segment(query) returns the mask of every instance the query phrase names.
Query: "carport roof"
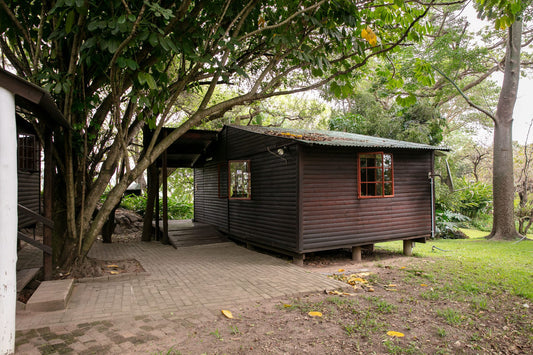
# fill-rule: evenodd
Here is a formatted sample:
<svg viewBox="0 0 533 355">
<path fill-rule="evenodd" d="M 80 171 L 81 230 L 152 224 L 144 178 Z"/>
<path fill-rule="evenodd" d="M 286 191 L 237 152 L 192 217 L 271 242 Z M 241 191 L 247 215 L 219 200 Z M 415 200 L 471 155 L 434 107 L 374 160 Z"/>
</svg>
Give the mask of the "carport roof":
<svg viewBox="0 0 533 355">
<path fill-rule="evenodd" d="M 217 131 L 190 129 L 175 141 L 167 150 L 167 168 L 191 168 L 207 151 L 212 142 L 216 140 L 219 132 Z M 164 127 L 158 136 L 157 143 L 165 137 L 165 132 L 167 135 L 175 129 L 173 128 Z M 146 138 L 144 141 L 145 148 L 149 143 L 153 134 L 151 131 L 145 131 L 144 134 Z M 162 166 L 162 160 L 160 156 L 157 161 L 157 166 Z"/>
</svg>

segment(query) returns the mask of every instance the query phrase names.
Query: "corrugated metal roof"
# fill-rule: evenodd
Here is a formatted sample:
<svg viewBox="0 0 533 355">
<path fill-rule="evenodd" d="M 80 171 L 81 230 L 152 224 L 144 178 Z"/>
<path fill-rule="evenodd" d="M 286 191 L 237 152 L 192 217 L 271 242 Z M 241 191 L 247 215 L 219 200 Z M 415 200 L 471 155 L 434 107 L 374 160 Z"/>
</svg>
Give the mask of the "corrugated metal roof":
<svg viewBox="0 0 533 355">
<path fill-rule="evenodd" d="M 415 149 L 436 150 L 449 151 L 450 149 L 446 147 L 415 143 L 350 133 L 334 131 L 312 130 L 288 128 L 253 126 L 247 126 L 231 125 L 231 127 L 256 133 L 280 137 L 290 139 L 307 144 L 318 145 L 344 147 L 386 148 L 407 149 Z"/>
</svg>

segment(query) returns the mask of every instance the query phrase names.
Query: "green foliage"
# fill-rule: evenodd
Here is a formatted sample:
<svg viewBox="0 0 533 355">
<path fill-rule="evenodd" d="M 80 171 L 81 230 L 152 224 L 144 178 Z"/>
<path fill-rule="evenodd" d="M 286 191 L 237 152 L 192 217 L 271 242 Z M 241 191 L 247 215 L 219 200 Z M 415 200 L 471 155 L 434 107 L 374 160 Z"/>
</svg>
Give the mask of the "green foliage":
<svg viewBox="0 0 533 355">
<path fill-rule="evenodd" d="M 452 194 L 447 187 L 440 183 L 435 184 L 436 189 L 436 209 L 443 211 L 449 211 L 462 214 L 471 218 L 477 217 L 480 214 L 489 212 L 492 202 L 492 187 L 482 182 L 469 181 L 464 177 L 453 182 L 455 183 L 455 190 Z"/>
<path fill-rule="evenodd" d="M 466 222 L 471 219 L 459 213 L 448 211 L 444 211 L 436 210 L 436 237 L 446 239 L 460 239 L 464 238 L 459 230 L 460 227 L 464 227 Z"/>
<path fill-rule="evenodd" d="M 401 107 L 394 105 L 386 111 L 382 105 L 370 92 L 358 92 L 346 99 L 349 106 L 346 113 L 341 111 L 332 113 L 328 126 L 332 130 L 348 132 L 406 141 L 438 145 L 443 139 L 443 130 L 445 126 L 445 120 L 435 108 L 421 102 L 417 102 L 407 107 Z"/>
<path fill-rule="evenodd" d="M 168 176 L 168 209 L 169 219 L 189 219 L 193 218 L 194 211 L 193 202 L 193 169 L 177 169 Z M 141 196 L 129 195 L 124 197 L 121 202 L 121 207 L 137 212 L 144 213 L 146 206 L 147 196 L 145 191 Z M 160 196 L 160 201 L 162 201 L 162 196 Z"/>
</svg>

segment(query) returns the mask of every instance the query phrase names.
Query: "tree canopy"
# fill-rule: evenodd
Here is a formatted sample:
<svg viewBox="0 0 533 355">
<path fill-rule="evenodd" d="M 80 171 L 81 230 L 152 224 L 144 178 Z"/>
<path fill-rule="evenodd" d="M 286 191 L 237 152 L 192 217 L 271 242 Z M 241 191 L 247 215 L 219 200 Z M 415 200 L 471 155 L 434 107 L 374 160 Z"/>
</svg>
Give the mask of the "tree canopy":
<svg viewBox="0 0 533 355">
<path fill-rule="evenodd" d="M 132 1 L 114 0 L 99 2 L 84 0 L 32 1 L 0 0 L 0 51 L 3 65 L 29 80 L 50 90 L 73 129 L 54 142 L 54 150 L 58 163 L 58 181 L 55 208 L 56 234 L 54 238 L 55 262 L 66 266 L 87 253 L 107 217 L 129 184 L 149 166 L 170 144 L 191 127 L 219 118 L 236 106 L 249 104 L 271 97 L 313 89 L 328 83 L 337 91 L 351 90 L 345 80 L 363 69 L 369 59 L 390 52 L 401 44 L 417 40 L 427 33 L 430 26 L 423 18 L 435 1 L 322 1 L 228 0 L 202 1 Z M 154 139 L 130 169 L 127 149 L 145 123 L 155 130 Z M 179 126 L 160 143 L 154 144 L 160 129 L 171 117 Z M 98 210 L 99 200 L 117 170 L 125 172 Z M 237 87 L 233 96 L 214 101 L 214 92 L 220 86 Z M 192 108 L 188 106 L 193 96 L 200 98 Z M 44 133 L 41 122 L 33 121 L 39 132 Z"/>
</svg>

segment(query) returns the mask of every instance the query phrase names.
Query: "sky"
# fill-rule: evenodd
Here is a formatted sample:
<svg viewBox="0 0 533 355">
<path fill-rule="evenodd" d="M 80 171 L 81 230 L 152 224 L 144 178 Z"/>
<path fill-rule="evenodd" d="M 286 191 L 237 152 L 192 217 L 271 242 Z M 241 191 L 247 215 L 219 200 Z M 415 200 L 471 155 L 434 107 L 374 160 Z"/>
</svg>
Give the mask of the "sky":
<svg viewBox="0 0 533 355">
<path fill-rule="evenodd" d="M 514 111 L 513 132 L 513 140 L 517 141 L 521 144 L 525 143 L 530 122 L 533 118 L 533 113 L 531 100 L 533 100 L 533 73 L 529 73 L 529 77 L 520 77 L 518 93 Z M 474 8 L 471 5 L 466 9 L 465 14 L 471 24 L 474 31 L 477 31 L 487 25 L 492 26 L 492 23 L 478 19 Z M 504 75 L 501 73 L 496 73 L 493 78 L 500 87 Z M 533 132 L 531 132 L 528 140 L 529 144 L 533 142 Z"/>
</svg>

